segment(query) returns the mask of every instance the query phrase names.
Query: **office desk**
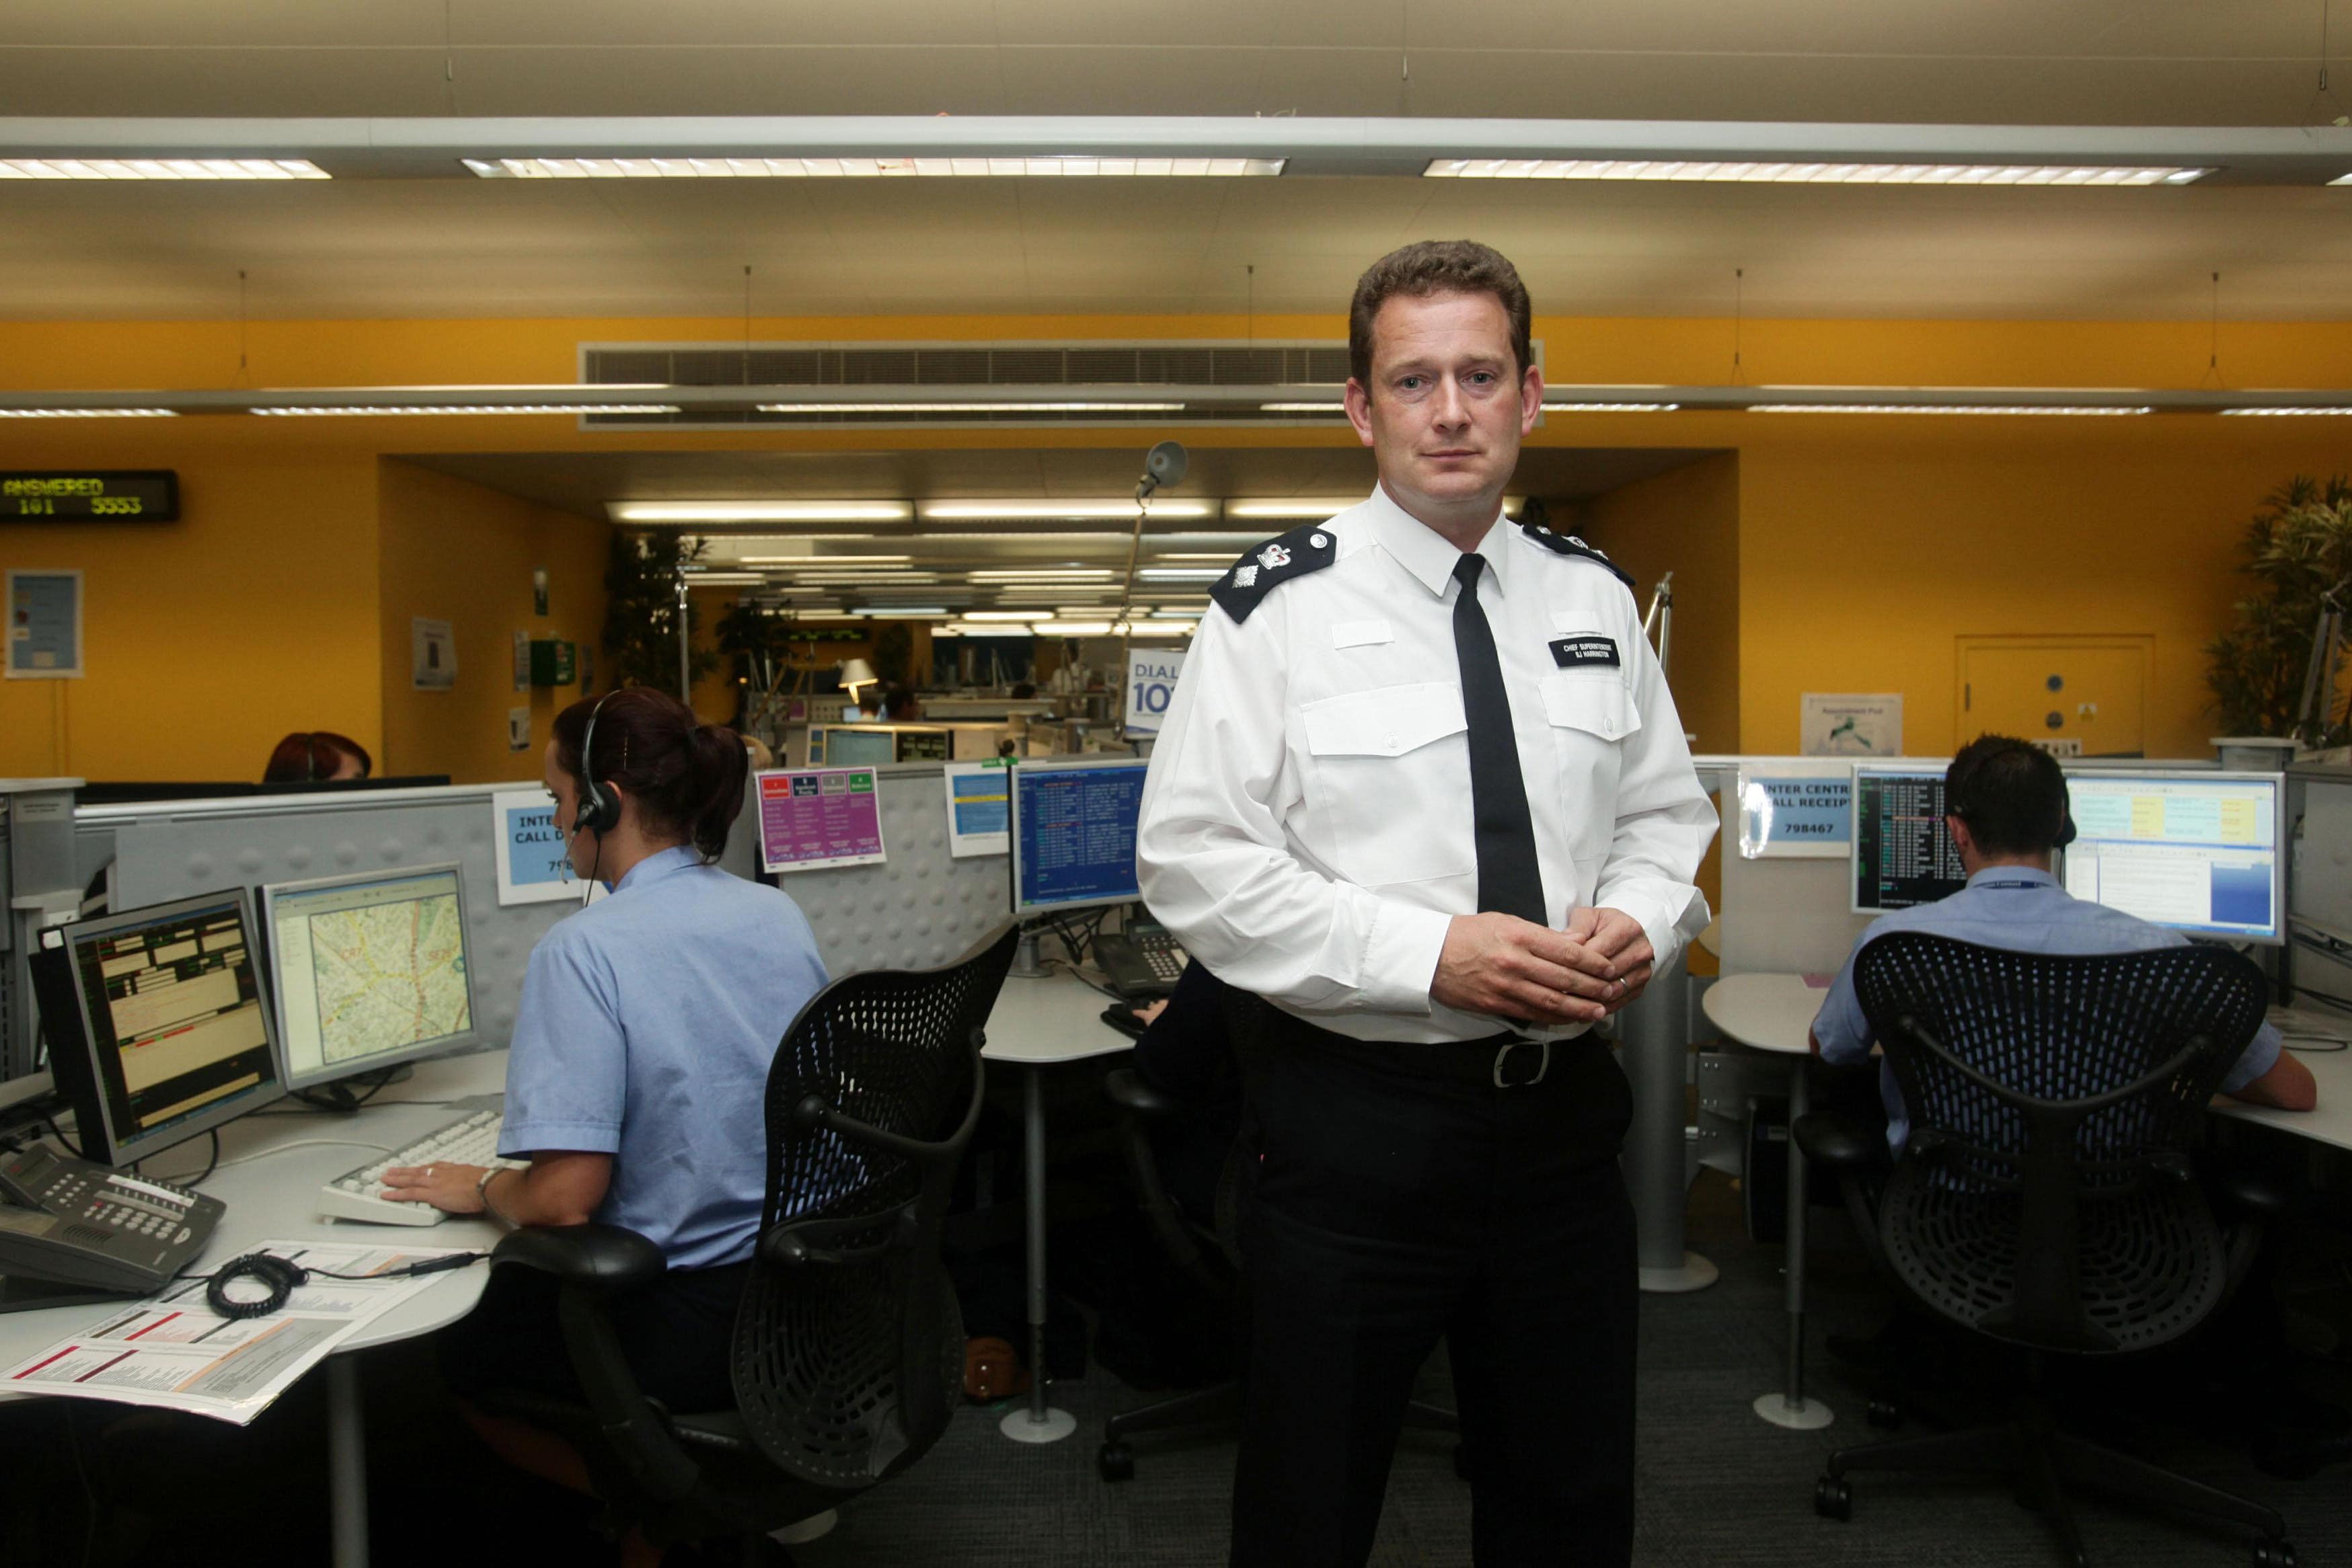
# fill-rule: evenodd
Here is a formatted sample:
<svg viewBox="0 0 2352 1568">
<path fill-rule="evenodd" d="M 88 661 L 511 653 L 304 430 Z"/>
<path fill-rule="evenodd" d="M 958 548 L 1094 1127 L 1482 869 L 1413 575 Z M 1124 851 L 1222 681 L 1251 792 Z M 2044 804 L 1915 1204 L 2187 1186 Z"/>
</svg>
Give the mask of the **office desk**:
<svg viewBox="0 0 2352 1568">
<path fill-rule="evenodd" d="M 1041 977 L 1008 977 L 986 1024 L 983 1060 L 1023 1068 L 1027 1308 L 1032 1386 L 1028 1407 L 1006 1414 L 1000 1426 L 1005 1435 L 1017 1441 L 1034 1444 L 1056 1442 L 1076 1431 L 1075 1416 L 1047 1403 L 1044 1347 L 1046 1316 L 1046 1203 L 1045 1115 L 1041 1076 L 1047 1067 L 1132 1050 L 1132 1040 L 1104 1023 L 1099 1014 L 1111 999 L 1062 968 Z"/>
<path fill-rule="evenodd" d="M 503 1092 L 507 1053 L 502 1050 L 425 1062 L 354 1115 L 321 1113 L 250 1115 L 221 1128 L 222 1166 L 203 1186 L 228 1207 L 194 1268 L 208 1270 L 268 1239 L 364 1240 L 436 1248 L 490 1248 L 503 1232 L 480 1217 L 453 1218 L 436 1227 L 380 1227 L 321 1218 L 314 1212 L 314 1196 L 324 1183 L 369 1160 L 370 1150 L 353 1144 L 292 1147 L 309 1139 L 345 1139 L 395 1149 L 457 1115 L 446 1105 L 413 1103 Z M 451 1271 L 346 1339 L 326 1360 L 330 1504 L 335 1568 L 363 1568 L 369 1559 L 363 1415 L 356 1364 L 349 1353 L 434 1332 L 470 1312 L 488 1281 L 486 1265 Z M 107 1315 L 106 1306 L 85 1304 L 0 1314 L 0 1364 L 10 1364 Z M 200 1138 L 150 1161 L 161 1178 L 194 1175 L 202 1166 Z"/>
<path fill-rule="evenodd" d="M 2296 1053 L 2312 1073 L 2317 1087 L 2317 1103 L 2313 1112 L 2298 1113 L 2255 1106 L 2227 1100 L 2216 1100 L 2214 1113 L 2231 1120 L 2266 1126 L 2341 1150 L 2352 1150 L 2352 1051 L 2305 1051 Z M 2293 1045 L 2298 1033 L 2352 1040 L 2352 1016 L 2317 1008 L 2273 1009 L 2269 1016 Z"/>
<path fill-rule="evenodd" d="M 1801 975 L 1753 973 L 1722 977 L 1705 994 L 1702 1006 L 1708 1019 L 1730 1040 L 1757 1049 L 1794 1057 L 1789 1077 L 1790 1126 L 1809 1110 L 1810 1027 L 1827 992 L 1809 986 Z M 1788 1184 L 1784 1276 L 1789 1332 L 1784 1390 L 1759 1396 L 1753 1405 L 1759 1415 L 1775 1425 L 1799 1429 L 1821 1428 L 1832 1423 L 1834 1412 L 1819 1399 L 1808 1400 L 1803 1391 L 1803 1291 L 1806 1200 L 1806 1165 L 1792 1133 L 1787 1144 Z"/>
</svg>

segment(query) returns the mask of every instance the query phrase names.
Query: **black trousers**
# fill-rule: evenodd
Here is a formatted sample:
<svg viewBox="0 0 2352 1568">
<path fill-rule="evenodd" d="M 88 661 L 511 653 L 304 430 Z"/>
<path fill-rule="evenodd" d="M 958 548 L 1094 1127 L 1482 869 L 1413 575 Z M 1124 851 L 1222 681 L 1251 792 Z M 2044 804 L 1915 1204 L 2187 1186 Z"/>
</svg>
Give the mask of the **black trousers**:
<svg viewBox="0 0 2352 1568">
<path fill-rule="evenodd" d="M 1288 1019 L 1276 1023 L 1251 1102 L 1262 1149 L 1256 1194 L 1244 1228 L 1251 1326 L 1245 1419 L 1237 1471 L 1231 1562 L 1237 1568 L 1355 1568 L 1368 1560 L 1411 1382 L 1442 1335 L 1447 1342 L 1471 1474 L 1473 1561 L 1480 1568 L 1629 1563 L 1633 1531 L 1633 1437 L 1637 1292 L 1633 1218 L 1616 1155 L 1631 1115 L 1627 1081 L 1604 1045 L 1581 1040 L 1556 1046 L 1543 1082 L 1507 1089 L 1392 1068 L 1406 1053 L 1476 1047 L 1363 1046 Z M 1533 1048 L 1520 1047 L 1511 1067 L 1527 1071 Z"/>
<path fill-rule="evenodd" d="M 613 1295 L 607 1308 L 623 1353 L 644 1392 L 675 1412 L 688 1414 L 732 1408 L 730 1358 L 733 1317 L 753 1265 L 749 1262 L 667 1273 L 645 1286 Z M 494 1270 L 476 1310 L 436 1336 L 436 1354 L 446 1383 L 461 1398 L 496 1388 L 514 1388 L 575 1401 L 585 1398 L 566 1351 L 557 1315 L 558 1282 L 551 1276 L 518 1265 Z"/>
</svg>

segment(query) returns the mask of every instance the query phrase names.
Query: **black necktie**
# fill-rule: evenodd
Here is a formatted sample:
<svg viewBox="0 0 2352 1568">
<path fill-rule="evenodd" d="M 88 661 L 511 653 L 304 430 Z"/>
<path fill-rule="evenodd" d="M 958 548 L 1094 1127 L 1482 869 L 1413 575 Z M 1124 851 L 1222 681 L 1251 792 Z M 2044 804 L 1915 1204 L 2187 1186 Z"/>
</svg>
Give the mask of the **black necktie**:
<svg viewBox="0 0 2352 1568">
<path fill-rule="evenodd" d="M 1501 911 L 1544 925 L 1548 918 L 1528 799 L 1519 763 L 1511 714 L 1493 634 L 1476 598 L 1477 582 L 1486 561 L 1475 552 L 1463 554 L 1453 573 L 1462 588 L 1454 609 L 1454 632 L 1466 719 L 1480 912 Z"/>
</svg>

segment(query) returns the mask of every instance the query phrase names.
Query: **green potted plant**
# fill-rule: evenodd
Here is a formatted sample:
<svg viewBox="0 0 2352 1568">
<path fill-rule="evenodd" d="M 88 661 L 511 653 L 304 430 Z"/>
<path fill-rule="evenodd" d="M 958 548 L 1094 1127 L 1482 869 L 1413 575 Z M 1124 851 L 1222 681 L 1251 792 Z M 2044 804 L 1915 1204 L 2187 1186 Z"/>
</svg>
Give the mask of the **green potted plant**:
<svg viewBox="0 0 2352 1568">
<path fill-rule="evenodd" d="M 677 586 L 684 566 L 699 559 L 705 547 L 699 539 L 689 546 L 680 533 L 616 533 L 613 537 L 605 580 L 609 599 L 600 643 L 609 660 L 603 672 L 612 689 L 640 684 L 674 691 L 678 678 Z M 717 653 L 698 647 L 690 655 L 689 673 L 697 680 L 716 665 Z M 688 610 L 689 635 L 699 617 L 690 605 Z"/>
<path fill-rule="evenodd" d="M 2324 483 L 2299 475 L 2267 497 L 2242 539 L 2242 570 L 2255 580 L 2256 591 L 2235 604 L 2231 627 L 2208 644 L 2209 683 L 2223 731 L 2233 736 L 2293 737 L 2310 748 L 2343 746 L 2352 732 L 2344 714 L 2342 612 L 2352 601 L 2352 482 L 2340 475 Z M 2336 699 L 2299 724 L 2306 687 L 2314 674 Z"/>
</svg>

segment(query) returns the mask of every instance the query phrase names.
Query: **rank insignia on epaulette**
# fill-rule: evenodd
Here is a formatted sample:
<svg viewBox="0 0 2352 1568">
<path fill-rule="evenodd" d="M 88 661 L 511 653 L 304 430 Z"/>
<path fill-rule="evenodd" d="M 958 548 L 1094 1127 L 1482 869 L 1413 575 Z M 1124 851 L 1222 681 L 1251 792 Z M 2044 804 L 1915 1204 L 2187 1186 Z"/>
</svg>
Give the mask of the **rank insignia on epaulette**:
<svg viewBox="0 0 2352 1568">
<path fill-rule="evenodd" d="M 1635 586 L 1634 579 L 1611 560 L 1603 551 L 1590 545 L 1577 536 L 1559 533 L 1547 526 L 1521 523 L 1520 527 L 1525 537 L 1556 554 L 1590 560 L 1614 574 L 1630 589 Z"/>
<path fill-rule="evenodd" d="M 1306 524 L 1248 550 L 1210 590 L 1212 599 L 1237 623 L 1244 622 L 1266 594 L 1281 584 L 1332 564 L 1337 559 L 1337 540 L 1323 523 Z"/>
</svg>

